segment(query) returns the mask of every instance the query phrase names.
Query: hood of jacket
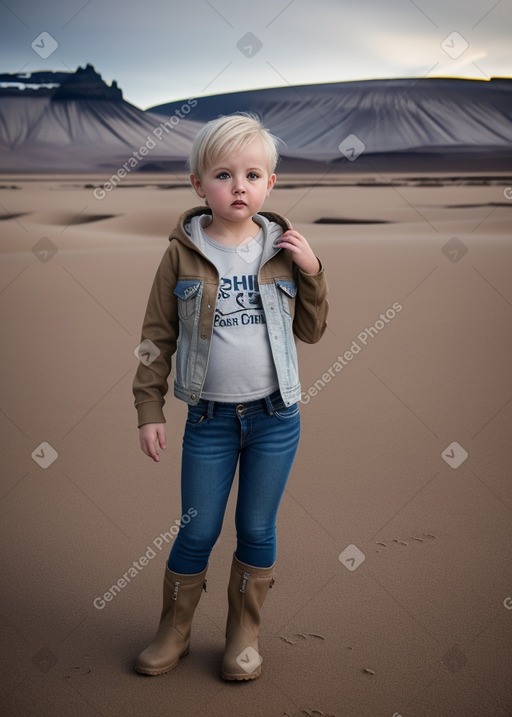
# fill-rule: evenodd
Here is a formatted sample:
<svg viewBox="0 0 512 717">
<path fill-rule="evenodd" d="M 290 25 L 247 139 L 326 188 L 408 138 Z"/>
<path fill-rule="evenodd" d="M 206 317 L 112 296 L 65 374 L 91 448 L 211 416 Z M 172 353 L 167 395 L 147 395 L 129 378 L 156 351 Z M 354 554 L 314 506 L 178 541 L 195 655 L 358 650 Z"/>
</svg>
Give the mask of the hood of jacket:
<svg viewBox="0 0 512 717">
<path fill-rule="evenodd" d="M 211 220 L 212 212 L 208 207 L 200 206 L 186 211 L 181 215 L 175 228 L 169 237 L 169 241 L 177 240 L 189 247 L 199 250 L 203 255 L 207 254 L 201 228 L 205 229 Z M 261 212 L 253 216 L 254 221 L 262 228 L 264 236 L 264 243 L 261 264 L 282 250 L 274 245 L 276 240 L 286 231 L 292 227 L 287 219 L 274 212 Z"/>
</svg>

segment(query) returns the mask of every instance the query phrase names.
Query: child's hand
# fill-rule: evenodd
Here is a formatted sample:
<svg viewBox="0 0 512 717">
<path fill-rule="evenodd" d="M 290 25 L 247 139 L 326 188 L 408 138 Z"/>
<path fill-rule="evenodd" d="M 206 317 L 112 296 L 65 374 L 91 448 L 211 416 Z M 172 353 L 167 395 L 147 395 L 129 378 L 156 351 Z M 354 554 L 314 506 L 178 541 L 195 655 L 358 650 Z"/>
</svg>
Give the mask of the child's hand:
<svg viewBox="0 0 512 717">
<path fill-rule="evenodd" d="M 291 229 L 283 233 L 276 242 L 276 247 L 287 249 L 292 252 L 294 261 L 305 273 L 312 274 L 317 274 L 320 270 L 320 266 L 319 262 L 306 239 L 295 230 Z"/>
<path fill-rule="evenodd" d="M 141 448 L 145 455 L 149 456 L 156 462 L 160 462 L 160 456 L 158 452 L 158 447 L 164 450 L 166 449 L 165 427 L 165 423 L 150 423 L 142 426 L 139 430 L 139 436 Z"/>
</svg>

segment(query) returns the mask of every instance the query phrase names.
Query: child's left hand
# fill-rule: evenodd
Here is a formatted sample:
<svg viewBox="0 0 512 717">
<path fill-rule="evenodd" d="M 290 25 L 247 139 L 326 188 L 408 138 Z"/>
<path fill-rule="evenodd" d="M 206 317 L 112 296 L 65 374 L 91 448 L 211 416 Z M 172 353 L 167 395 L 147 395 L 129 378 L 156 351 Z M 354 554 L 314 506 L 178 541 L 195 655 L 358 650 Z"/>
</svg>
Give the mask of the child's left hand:
<svg viewBox="0 0 512 717">
<path fill-rule="evenodd" d="M 306 239 L 300 233 L 293 229 L 290 229 L 283 233 L 275 243 L 276 247 L 287 249 L 292 252 L 294 262 L 306 273 L 311 274 L 317 274 L 320 270 L 320 266 L 319 262 Z"/>
</svg>

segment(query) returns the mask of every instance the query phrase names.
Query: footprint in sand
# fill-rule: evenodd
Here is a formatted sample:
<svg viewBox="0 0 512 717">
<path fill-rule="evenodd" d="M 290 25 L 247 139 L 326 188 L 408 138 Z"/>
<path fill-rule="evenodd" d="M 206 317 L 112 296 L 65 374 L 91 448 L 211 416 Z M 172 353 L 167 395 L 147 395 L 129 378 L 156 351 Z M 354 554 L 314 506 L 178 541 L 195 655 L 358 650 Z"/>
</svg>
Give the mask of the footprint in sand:
<svg viewBox="0 0 512 717">
<path fill-rule="evenodd" d="M 315 633 L 297 633 L 289 637 L 287 637 L 280 635 L 275 636 L 282 641 L 288 644 L 292 645 L 298 642 L 308 640 L 308 638 L 311 638 L 323 641 L 326 639 L 323 636 Z M 293 638 L 299 638 L 294 640 Z"/>
<path fill-rule="evenodd" d="M 407 540 L 403 539 L 393 539 L 387 542 L 383 541 L 375 541 L 375 544 L 387 550 L 389 547 L 398 546 L 403 546 L 407 547 L 414 544 L 424 544 L 432 540 L 438 539 L 436 535 L 429 533 L 423 533 L 422 537 L 416 536 L 409 536 Z M 378 553 L 383 552 L 380 548 L 375 551 Z"/>
</svg>

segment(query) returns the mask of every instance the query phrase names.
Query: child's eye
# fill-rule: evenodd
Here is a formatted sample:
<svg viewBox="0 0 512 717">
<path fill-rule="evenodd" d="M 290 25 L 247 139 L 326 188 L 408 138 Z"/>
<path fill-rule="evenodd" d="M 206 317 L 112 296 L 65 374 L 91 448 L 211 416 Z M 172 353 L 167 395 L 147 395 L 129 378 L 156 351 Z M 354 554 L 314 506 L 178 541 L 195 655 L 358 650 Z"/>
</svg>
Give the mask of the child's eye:
<svg viewBox="0 0 512 717">
<path fill-rule="evenodd" d="M 259 174 L 255 172 L 251 172 L 248 174 L 248 178 L 251 179 L 257 179 L 259 178 Z"/>
<path fill-rule="evenodd" d="M 229 178 L 229 176 L 228 172 L 220 172 L 217 176 L 218 179 L 225 179 Z"/>
</svg>

